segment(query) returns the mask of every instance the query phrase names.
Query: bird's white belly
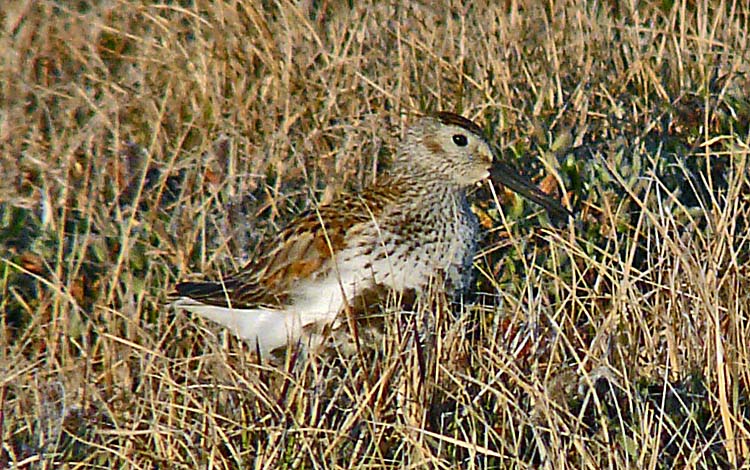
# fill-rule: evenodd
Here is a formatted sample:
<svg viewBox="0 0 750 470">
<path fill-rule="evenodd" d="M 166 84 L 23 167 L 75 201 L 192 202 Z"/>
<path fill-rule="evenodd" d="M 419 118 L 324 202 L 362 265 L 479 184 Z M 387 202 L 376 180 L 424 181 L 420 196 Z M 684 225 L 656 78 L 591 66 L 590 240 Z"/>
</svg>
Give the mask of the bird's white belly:
<svg viewBox="0 0 750 470">
<path fill-rule="evenodd" d="M 300 284 L 295 296 L 294 308 L 303 316 L 302 325 L 310 321 L 332 319 L 361 291 L 377 285 L 382 285 L 397 291 L 424 286 L 435 272 L 435 267 L 426 262 L 426 257 L 414 256 L 401 247 L 388 256 L 380 256 L 379 250 L 375 250 L 371 256 L 358 255 L 353 249 L 344 250 L 336 256 L 336 266 L 323 278 L 311 279 Z"/>
</svg>

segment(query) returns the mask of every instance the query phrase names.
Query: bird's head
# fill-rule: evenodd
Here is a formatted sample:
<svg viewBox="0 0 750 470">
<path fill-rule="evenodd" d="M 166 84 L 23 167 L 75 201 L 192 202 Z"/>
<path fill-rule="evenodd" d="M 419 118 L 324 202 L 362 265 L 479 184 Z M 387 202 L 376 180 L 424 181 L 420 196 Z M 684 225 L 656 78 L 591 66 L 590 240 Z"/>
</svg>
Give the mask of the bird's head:
<svg viewBox="0 0 750 470">
<path fill-rule="evenodd" d="M 402 143 L 394 163 L 394 172 L 403 171 L 431 175 L 462 187 L 470 186 L 489 177 L 493 159 L 492 150 L 483 136 L 482 129 L 472 121 L 456 114 L 448 112 L 440 112 L 422 117 L 408 129 L 406 137 Z"/>
</svg>

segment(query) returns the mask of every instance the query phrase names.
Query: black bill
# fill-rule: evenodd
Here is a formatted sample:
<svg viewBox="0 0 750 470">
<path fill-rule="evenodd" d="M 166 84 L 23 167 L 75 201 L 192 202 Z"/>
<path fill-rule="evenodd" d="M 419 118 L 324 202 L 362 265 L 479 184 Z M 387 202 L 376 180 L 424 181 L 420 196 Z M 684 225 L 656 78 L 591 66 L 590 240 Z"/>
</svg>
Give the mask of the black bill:
<svg viewBox="0 0 750 470">
<path fill-rule="evenodd" d="M 559 220 L 561 219 L 566 220 L 573 217 L 573 213 L 564 207 L 556 200 L 540 189 L 524 176 L 519 173 L 517 169 L 508 164 L 497 161 L 492 166 L 490 178 L 493 184 L 504 186 L 533 202 L 543 207 L 548 213 L 552 219 Z"/>
</svg>

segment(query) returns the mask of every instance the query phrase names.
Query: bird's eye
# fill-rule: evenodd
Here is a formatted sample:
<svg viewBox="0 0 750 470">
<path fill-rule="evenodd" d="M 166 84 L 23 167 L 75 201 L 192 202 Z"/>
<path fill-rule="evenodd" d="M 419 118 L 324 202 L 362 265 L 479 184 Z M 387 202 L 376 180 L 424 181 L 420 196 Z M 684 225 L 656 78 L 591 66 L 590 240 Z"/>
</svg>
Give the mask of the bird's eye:
<svg viewBox="0 0 750 470">
<path fill-rule="evenodd" d="M 462 134 L 456 134 L 452 136 L 452 139 L 455 144 L 460 147 L 464 147 L 468 144 L 468 140 L 466 136 Z"/>
</svg>

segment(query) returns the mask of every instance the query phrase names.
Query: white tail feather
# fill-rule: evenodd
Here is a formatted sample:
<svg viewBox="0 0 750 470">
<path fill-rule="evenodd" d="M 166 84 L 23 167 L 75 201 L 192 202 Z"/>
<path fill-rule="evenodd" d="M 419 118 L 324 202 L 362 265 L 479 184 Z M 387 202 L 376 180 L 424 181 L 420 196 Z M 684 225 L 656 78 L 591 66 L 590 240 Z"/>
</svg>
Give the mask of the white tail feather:
<svg viewBox="0 0 750 470">
<path fill-rule="evenodd" d="M 239 309 L 207 305 L 187 297 L 183 297 L 174 302 L 174 306 L 196 314 L 229 328 L 232 332 L 249 343 L 252 348 L 258 347 L 262 354 L 266 355 L 275 349 L 282 347 L 301 336 L 302 328 L 299 316 L 288 311 L 259 308 L 249 309 Z"/>
</svg>

